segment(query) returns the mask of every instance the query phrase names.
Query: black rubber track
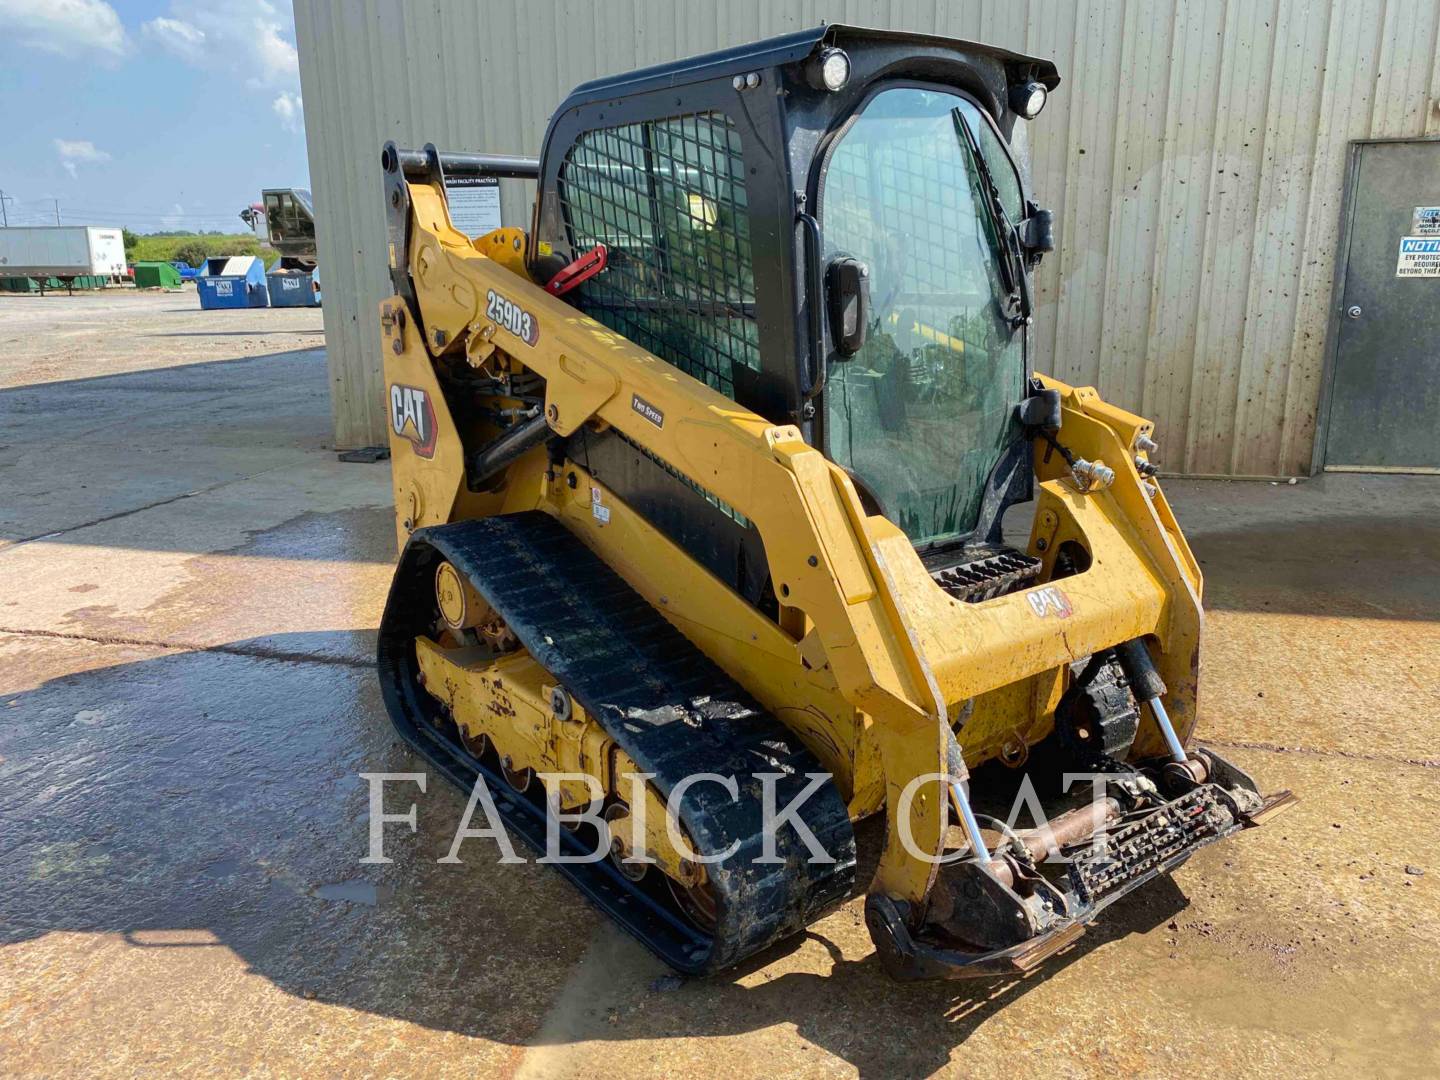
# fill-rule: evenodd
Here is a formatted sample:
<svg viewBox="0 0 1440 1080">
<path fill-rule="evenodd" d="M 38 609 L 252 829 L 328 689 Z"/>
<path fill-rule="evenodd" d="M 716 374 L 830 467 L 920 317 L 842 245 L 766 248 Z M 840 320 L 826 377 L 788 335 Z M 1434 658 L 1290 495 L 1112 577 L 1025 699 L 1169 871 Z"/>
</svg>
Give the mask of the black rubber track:
<svg viewBox="0 0 1440 1080">
<path fill-rule="evenodd" d="M 737 779 L 739 800 L 715 782 L 692 784 L 679 800 L 680 819 L 700 854 L 736 851 L 707 867 L 719 910 L 714 935 L 696 930 L 661 892 L 629 882 L 609 861 L 557 865 L 588 898 L 674 968 L 691 974 L 720 970 L 799 930 L 849 895 L 855 874 L 854 838 L 841 795 L 828 781 L 797 812 L 834 861 L 810 862 L 804 842 L 788 824 L 776 833 L 777 863 L 757 863 L 762 853 L 762 789 L 759 773 L 780 773 L 775 803 L 784 808 L 822 768 L 802 743 L 553 517 L 533 511 L 424 529 L 414 533 L 401 557 L 380 629 L 378 659 L 384 699 L 400 735 L 465 791 L 483 776 L 508 826 L 537 850 L 543 850 L 547 826 L 544 806 L 510 793 L 493 766 L 470 755 L 417 679 L 414 638 L 433 634 L 438 617 L 433 582 L 438 559 L 447 559 L 474 584 L 531 654 L 648 774 L 663 796 L 692 773 L 714 773 Z"/>
</svg>

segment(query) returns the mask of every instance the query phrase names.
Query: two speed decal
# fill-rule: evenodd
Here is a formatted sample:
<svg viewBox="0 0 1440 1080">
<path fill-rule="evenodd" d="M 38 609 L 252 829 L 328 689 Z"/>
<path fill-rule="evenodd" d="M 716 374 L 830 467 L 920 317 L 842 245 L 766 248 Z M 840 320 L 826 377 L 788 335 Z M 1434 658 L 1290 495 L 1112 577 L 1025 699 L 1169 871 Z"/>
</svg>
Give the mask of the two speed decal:
<svg viewBox="0 0 1440 1080">
<path fill-rule="evenodd" d="M 487 298 L 486 317 L 492 320 L 500 326 L 532 347 L 538 343 L 539 335 L 539 325 L 534 316 L 513 302 L 492 290 L 487 290 Z"/>
<path fill-rule="evenodd" d="M 664 412 L 636 394 L 632 394 L 632 411 L 643 417 L 658 428 L 663 428 L 664 420 Z"/>
</svg>

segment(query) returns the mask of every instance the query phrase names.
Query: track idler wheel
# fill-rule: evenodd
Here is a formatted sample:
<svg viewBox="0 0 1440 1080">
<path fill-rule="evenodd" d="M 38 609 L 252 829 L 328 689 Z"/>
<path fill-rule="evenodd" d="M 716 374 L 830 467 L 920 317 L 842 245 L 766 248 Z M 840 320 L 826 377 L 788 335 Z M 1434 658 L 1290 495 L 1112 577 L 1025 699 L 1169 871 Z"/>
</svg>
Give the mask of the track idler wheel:
<svg viewBox="0 0 1440 1080">
<path fill-rule="evenodd" d="M 444 623 L 452 630 L 459 631 L 477 626 L 490 612 L 489 606 L 478 594 L 469 580 L 448 561 L 441 561 L 435 572 L 435 593 L 437 606 Z"/>
<path fill-rule="evenodd" d="M 522 794 L 528 790 L 535 779 L 535 772 L 533 768 L 527 767 L 516 769 L 512 758 L 507 755 L 502 758 L 501 765 L 501 773 L 506 783 L 516 792 Z"/>
<path fill-rule="evenodd" d="M 462 727 L 460 731 L 460 738 L 466 749 L 474 758 L 479 759 L 484 758 L 490 747 L 490 740 L 487 734 L 483 732 L 472 734 Z"/>
<path fill-rule="evenodd" d="M 628 806 L 622 803 L 614 803 L 605 810 L 604 818 L 609 828 L 610 844 L 609 858 L 624 877 L 633 882 L 640 882 L 646 875 L 649 864 L 642 862 L 626 862 L 633 852 L 627 839 L 629 835 L 628 823 L 630 815 Z"/>
<path fill-rule="evenodd" d="M 713 888 L 708 880 L 703 877 L 695 884 L 688 886 L 667 876 L 666 880 L 673 899 L 688 918 L 700 929 L 708 933 L 713 933 L 718 923 L 718 906 Z"/>
<path fill-rule="evenodd" d="M 562 789 L 558 786 L 546 789 L 545 798 L 547 812 L 564 831 L 571 833 L 579 833 L 586 823 L 586 819 L 578 813 L 563 811 Z"/>
</svg>

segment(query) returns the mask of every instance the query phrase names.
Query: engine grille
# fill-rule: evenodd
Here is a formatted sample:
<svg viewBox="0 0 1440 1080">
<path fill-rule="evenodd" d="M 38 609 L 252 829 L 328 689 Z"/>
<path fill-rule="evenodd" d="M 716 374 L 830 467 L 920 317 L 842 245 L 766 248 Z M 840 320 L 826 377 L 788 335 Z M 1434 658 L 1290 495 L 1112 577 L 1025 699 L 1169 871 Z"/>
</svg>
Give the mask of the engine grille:
<svg viewBox="0 0 1440 1080">
<path fill-rule="evenodd" d="M 931 577 L 950 595 L 965 602 L 978 603 L 1011 592 L 1028 585 L 1038 578 L 1042 567 L 1041 560 L 1013 549 L 1004 549 L 998 552 L 973 561 L 933 572 Z"/>
</svg>

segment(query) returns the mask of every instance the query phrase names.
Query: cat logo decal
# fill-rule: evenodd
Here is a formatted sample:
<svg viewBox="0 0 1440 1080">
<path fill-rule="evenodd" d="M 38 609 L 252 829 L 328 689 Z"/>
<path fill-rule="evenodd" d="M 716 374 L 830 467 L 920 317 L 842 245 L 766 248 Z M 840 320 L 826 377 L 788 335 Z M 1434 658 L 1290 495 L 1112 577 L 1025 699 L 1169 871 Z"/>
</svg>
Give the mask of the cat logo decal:
<svg viewBox="0 0 1440 1080">
<path fill-rule="evenodd" d="M 1052 615 L 1058 618 L 1068 618 L 1073 612 L 1071 603 L 1066 595 L 1057 586 L 1049 585 L 1031 592 L 1027 596 L 1027 600 L 1033 612 L 1037 617 L 1044 618 Z"/>
<path fill-rule="evenodd" d="M 415 453 L 422 458 L 432 458 L 436 449 L 437 429 L 434 408 L 427 392 L 423 389 L 396 383 L 390 386 L 390 406 L 392 430 L 398 436 L 411 442 Z"/>
</svg>

